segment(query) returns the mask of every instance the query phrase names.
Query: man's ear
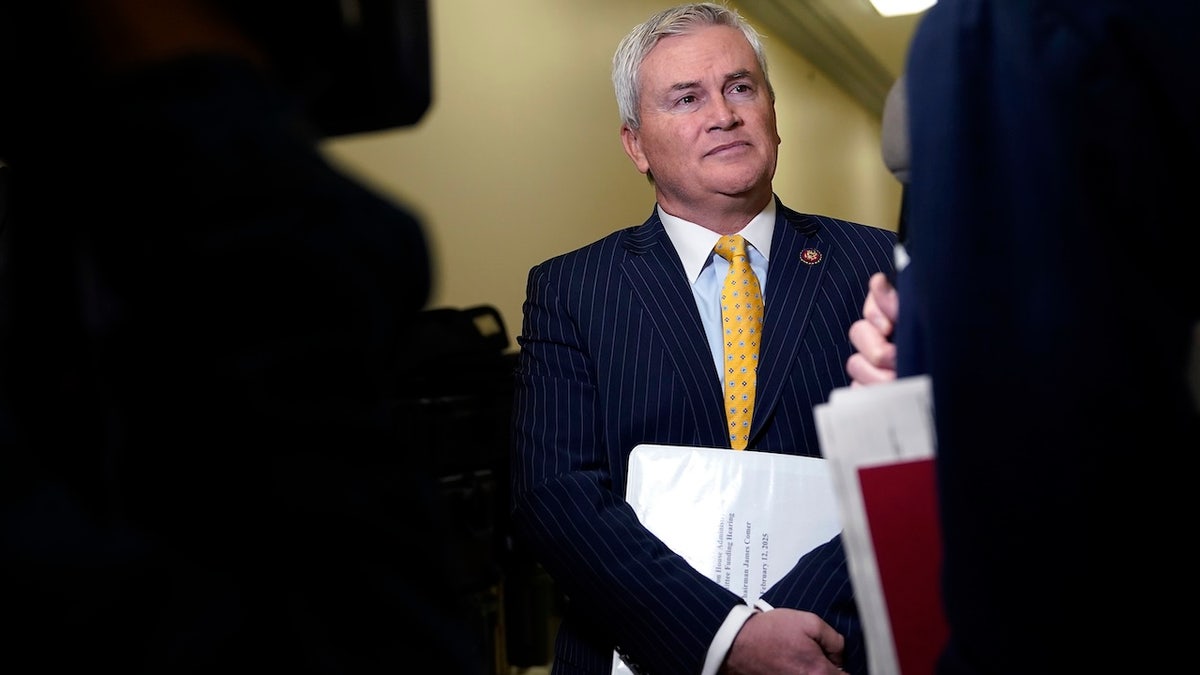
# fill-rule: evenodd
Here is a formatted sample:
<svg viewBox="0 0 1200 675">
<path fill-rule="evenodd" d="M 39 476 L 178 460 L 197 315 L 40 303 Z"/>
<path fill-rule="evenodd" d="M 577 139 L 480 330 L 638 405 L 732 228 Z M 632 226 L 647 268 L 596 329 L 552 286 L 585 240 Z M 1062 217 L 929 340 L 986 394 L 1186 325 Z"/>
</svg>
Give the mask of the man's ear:
<svg viewBox="0 0 1200 675">
<path fill-rule="evenodd" d="M 644 153 L 641 148 L 640 141 L 637 131 L 629 127 L 629 124 L 622 124 L 620 131 L 621 140 L 625 152 L 641 173 L 648 174 L 650 168 Z"/>
</svg>

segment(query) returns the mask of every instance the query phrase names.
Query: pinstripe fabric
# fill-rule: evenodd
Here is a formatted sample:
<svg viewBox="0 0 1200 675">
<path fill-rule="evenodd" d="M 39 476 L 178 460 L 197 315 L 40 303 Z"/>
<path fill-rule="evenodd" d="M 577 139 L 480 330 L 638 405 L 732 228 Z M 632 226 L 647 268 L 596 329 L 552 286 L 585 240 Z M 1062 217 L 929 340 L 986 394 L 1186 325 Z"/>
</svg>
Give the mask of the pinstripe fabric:
<svg viewBox="0 0 1200 675">
<path fill-rule="evenodd" d="M 614 646 L 649 673 L 699 673 L 712 636 L 739 598 L 697 572 L 641 526 L 623 498 L 628 454 L 639 442 L 728 447 L 721 388 L 685 273 L 655 212 L 643 225 L 618 231 L 590 245 L 539 264 L 529 273 L 517 372 L 512 473 L 514 531 L 571 600 L 555 646 L 555 673 L 608 673 Z M 848 384 L 843 365 L 851 352 L 846 330 L 860 314 L 870 273 L 891 268 L 893 233 L 826 217 L 797 213 L 779 204 L 771 254 L 758 388 L 749 449 L 809 455 L 819 454 L 811 410 L 832 388 Z M 865 657 L 839 538 L 809 555 L 763 597 L 775 606 L 814 610 L 846 636 L 852 672 L 864 672 Z M 820 253 L 818 264 L 800 262 L 804 251 Z"/>
</svg>

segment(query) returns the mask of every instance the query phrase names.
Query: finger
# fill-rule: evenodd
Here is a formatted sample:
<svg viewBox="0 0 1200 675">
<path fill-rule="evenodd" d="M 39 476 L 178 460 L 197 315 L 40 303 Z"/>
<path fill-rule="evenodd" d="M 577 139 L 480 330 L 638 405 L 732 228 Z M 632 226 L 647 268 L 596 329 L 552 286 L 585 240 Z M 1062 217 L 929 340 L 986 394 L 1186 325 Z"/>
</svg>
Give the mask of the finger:
<svg viewBox="0 0 1200 675">
<path fill-rule="evenodd" d="M 888 369 L 880 368 L 870 364 L 861 354 L 855 354 L 848 359 L 846 365 L 846 371 L 851 380 L 851 386 L 860 386 L 896 380 L 896 373 L 894 369 Z"/>
<path fill-rule="evenodd" d="M 876 273 L 869 279 L 869 287 L 868 300 L 874 305 L 873 310 L 879 312 L 888 319 L 888 324 L 886 329 L 881 328 L 886 334 L 890 334 L 892 324 L 898 316 L 899 304 L 899 294 L 884 273 Z"/>
<path fill-rule="evenodd" d="M 857 353 L 861 354 L 870 364 L 880 368 L 895 369 L 896 347 L 874 325 L 865 320 L 859 320 L 852 324 L 848 332 L 848 336 Z"/>
<path fill-rule="evenodd" d="M 882 299 L 873 293 L 868 295 L 864 302 L 862 312 L 862 320 L 867 321 L 879 331 L 883 335 L 890 335 L 892 331 L 892 321 L 888 314 L 880 303 Z"/>
<path fill-rule="evenodd" d="M 837 666 L 841 666 L 843 662 L 844 637 L 830 626 L 823 623 L 817 630 L 808 634 L 821 648 L 828 659 Z"/>
</svg>

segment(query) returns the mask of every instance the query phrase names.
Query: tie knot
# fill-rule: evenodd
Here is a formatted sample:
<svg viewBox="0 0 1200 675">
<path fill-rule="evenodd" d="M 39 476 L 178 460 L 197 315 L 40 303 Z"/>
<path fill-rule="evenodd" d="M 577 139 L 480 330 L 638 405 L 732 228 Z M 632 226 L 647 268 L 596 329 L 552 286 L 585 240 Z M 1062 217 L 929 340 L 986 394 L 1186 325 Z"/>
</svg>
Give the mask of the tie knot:
<svg viewBox="0 0 1200 675">
<path fill-rule="evenodd" d="M 741 235 L 735 234 L 721 237 L 718 241 L 714 248 L 715 252 L 727 260 L 731 262 L 738 256 L 747 257 L 746 241 Z"/>
</svg>

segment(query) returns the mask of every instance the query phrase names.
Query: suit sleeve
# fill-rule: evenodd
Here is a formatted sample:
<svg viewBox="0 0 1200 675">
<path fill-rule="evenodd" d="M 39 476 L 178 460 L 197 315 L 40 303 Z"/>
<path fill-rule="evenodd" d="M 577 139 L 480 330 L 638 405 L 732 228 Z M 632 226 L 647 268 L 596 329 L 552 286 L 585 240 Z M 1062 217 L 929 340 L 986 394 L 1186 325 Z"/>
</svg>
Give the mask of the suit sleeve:
<svg viewBox="0 0 1200 675">
<path fill-rule="evenodd" d="M 514 415 L 513 500 L 513 530 L 564 590 L 577 617 L 588 622 L 595 633 L 603 634 L 648 672 L 700 672 L 711 640 L 732 608 L 743 600 L 699 573 L 641 525 L 633 511 L 613 486 L 612 469 L 602 438 L 594 360 L 579 325 L 588 319 L 579 315 L 582 305 L 569 298 L 567 289 L 579 287 L 564 281 L 572 260 L 559 258 L 530 271 L 522 330 Z M 556 658 L 571 659 L 571 654 L 556 654 Z"/>
</svg>

